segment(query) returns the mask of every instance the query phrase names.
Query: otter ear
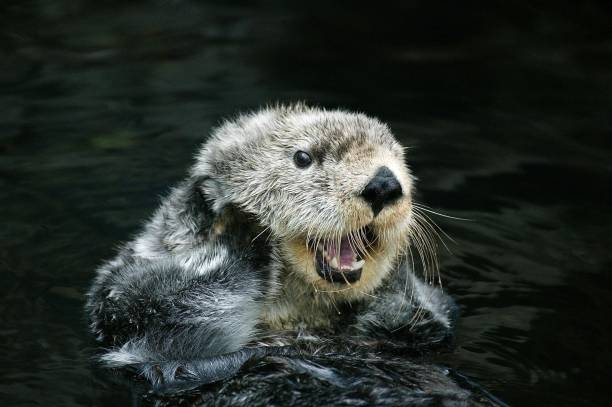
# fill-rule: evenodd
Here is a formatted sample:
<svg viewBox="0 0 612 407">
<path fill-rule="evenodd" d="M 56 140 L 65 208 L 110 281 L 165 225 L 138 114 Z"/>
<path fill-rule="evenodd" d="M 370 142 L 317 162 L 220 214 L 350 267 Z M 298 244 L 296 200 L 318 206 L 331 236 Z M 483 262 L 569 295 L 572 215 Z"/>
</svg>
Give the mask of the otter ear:
<svg viewBox="0 0 612 407">
<path fill-rule="evenodd" d="M 222 211 L 229 201 L 223 181 L 225 174 L 229 173 L 231 169 L 226 148 L 221 148 L 220 143 L 208 142 L 201 148 L 196 157 L 196 161 L 190 171 L 190 175 L 197 180 L 203 196 L 207 201 L 214 212 L 218 214 Z"/>
<path fill-rule="evenodd" d="M 214 213 L 219 214 L 227 206 L 229 202 L 228 198 L 224 192 L 225 189 L 220 181 L 209 176 L 205 176 L 200 178 L 199 183 L 200 189 L 202 193 L 204 198 L 210 205 Z"/>
</svg>

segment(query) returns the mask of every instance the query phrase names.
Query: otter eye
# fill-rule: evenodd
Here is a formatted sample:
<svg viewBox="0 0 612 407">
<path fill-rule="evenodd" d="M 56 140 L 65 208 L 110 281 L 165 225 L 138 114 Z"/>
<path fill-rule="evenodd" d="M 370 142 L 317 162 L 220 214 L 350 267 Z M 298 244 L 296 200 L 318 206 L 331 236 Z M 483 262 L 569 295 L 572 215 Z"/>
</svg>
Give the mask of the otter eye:
<svg viewBox="0 0 612 407">
<path fill-rule="evenodd" d="M 299 150 L 295 153 L 293 158 L 295 163 L 297 167 L 301 168 L 305 168 L 311 165 L 312 161 L 311 155 L 304 151 Z"/>
</svg>

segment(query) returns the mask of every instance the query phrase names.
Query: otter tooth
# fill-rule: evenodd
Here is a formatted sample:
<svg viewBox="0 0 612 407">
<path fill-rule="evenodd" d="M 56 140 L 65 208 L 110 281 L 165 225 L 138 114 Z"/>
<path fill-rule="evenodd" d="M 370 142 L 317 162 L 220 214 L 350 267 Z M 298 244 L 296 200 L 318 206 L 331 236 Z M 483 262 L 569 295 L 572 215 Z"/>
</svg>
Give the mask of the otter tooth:
<svg viewBox="0 0 612 407">
<path fill-rule="evenodd" d="M 335 269 L 338 269 L 338 261 L 337 256 L 334 256 L 329 263 L 329 265 Z"/>
</svg>

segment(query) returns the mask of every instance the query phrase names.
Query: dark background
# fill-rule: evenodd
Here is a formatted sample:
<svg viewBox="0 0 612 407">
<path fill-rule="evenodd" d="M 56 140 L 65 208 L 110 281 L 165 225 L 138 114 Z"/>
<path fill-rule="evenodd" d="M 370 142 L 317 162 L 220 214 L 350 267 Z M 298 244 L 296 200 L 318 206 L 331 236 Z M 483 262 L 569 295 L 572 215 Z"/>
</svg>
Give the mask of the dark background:
<svg viewBox="0 0 612 407">
<path fill-rule="evenodd" d="M 98 263 L 113 254 L 113 246 L 136 232 L 168 187 L 182 178 L 198 145 L 223 117 L 272 102 L 302 100 L 323 106 L 359 110 L 387 121 L 403 144 L 411 147 L 407 158 L 418 178 L 418 200 L 445 214 L 472 219 L 461 222 L 431 215 L 456 241 L 440 252 L 444 286 L 463 308 L 454 351 L 436 356 L 439 363 L 459 369 L 514 406 L 609 406 L 611 320 L 611 196 L 612 8 L 604 2 L 405 1 L 400 3 L 357 2 L 97 1 L 4 1 L 0 7 L 0 399 L 3 405 L 123 405 L 131 402 L 131 384 L 95 367 L 90 361 L 94 348 L 82 314 L 83 295 Z"/>
</svg>

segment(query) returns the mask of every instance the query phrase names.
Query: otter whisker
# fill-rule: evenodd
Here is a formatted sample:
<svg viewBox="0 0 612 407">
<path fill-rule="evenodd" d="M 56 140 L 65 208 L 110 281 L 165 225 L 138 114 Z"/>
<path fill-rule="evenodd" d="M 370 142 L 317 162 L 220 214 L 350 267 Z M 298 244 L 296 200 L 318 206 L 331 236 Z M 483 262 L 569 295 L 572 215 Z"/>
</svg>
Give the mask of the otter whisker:
<svg viewBox="0 0 612 407">
<path fill-rule="evenodd" d="M 426 218 L 429 222 L 431 222 L 434 227 L 441 233 L 452 242 L 456 243 L 454 239 L 443 230 L 431 217 L 427 215 L 423 208 L 417 207 L 415 207 L 415 212 L 419 213 L 422 217 Z"/>
<path fill-rule="evenodd" d="M 415 222 L 413 230 L 414 230 L 414 238 L 415 246 L 424 266 L 425 280 L 427 285 L 433 285 L 434 270 L 431 270 L 432 279 L 430 280 L 428 276 L 428 268 L 435 267 L 435 263 L 432 263 L 431 257 L 432 253 L 429 253 L 429 247 L 425 241 L 426 240 L 424 232 L 420 224 Z M 425 310 L 422 299 L 418 303 L 419 305 L 416 311 L 413 315 L 410 321 L 413 329 L 421 318 L 424 316 Z M 416 290 L 415 281 L 413 281 L 413 290 Z"/>
<path fill-rule="evenodd" d="M 358 291 L 359 293 L 372 298 L 377 299 L 381 299 L 382 297 L 377 296 L 370 293 L 365 292 L 361 290 Z"/>
<path fill-rule="evenodd" d="M 371 252 L 372 246 L 378 238 L 377 234 L 375 237 L 373 241 L 371 243 L 365 233 L 365 231 L 362 227 L 358 232 L 360 236 L 359 236 L 362 243 L 361 249 L 363 250 L 364 257 L 370 261 L 374 260 L 373 256 Z"/>
<path fill-rule="evenodd" d="M 416 219 L 418 223 L 419 219 L 422 223 L 421 226 L 425 235 L 429 236 L 429 241 L 428 243 L 436 262 L 436 269 L 439 285 L 442 286 L 441 277 L 439 271 L 439 264 L 437 256 L 435 256 L 435 250 L 437 246 L 435 243 L 435 236 L 439 239 L 447 250 L 452 253 L 444 241 L 441 237 L 431 225 L 421 214 L 417 214 Z M 432 235 L 433 232 L 436 235 Z"/>
<path fill-rule="evenodd" d="M 429 226 L 418 213 L 415 213 L 415 220 L 421 233 L 420 235 L 427 250 L 431 261 L 431 266 L 433 267 L 433 271 L 439 270 L 439 265 L 437 255 L 437 246 L 435 238 L 431 233 L 431 230 Z"/>
<path fill-rule="evenodd" d="M 416 271 L 415 266 L 414 258 L 412 250 L 410 246 L 408 246 L 409 255 L 410 255 L 412 271 Z M 409 276 L 410 271 L 406 270 L 406 281 L 405 286 L 406 288 L 408 284 L 408 280 L 412 281 L 410 274 Z M 410 303 L 414 302 L 413 301 L 414 295 L 414 286 L 411 290 L 410 299 Z"/>
<path fill-rule="evenodd" d="M 341 270 L 342 255 L 341 251 L 342 247 L 342 233 L 339 229 L 336 232 L 336 255 L 340 264 L 338 264 L 338 268 L 340 269 L 340 274 L 345 282 L 349 287 L 347 288 L 351 289 L 353 288 L 346 277 L 345 273 Z M 349 244 L 350 246 L 350 241 Z M 352 246 L 351 249 L 352 251 Z"/>
<path fill-rule="evenodd" d="M 355 231 L 350 231 L 348 237 L 349 235 L 349 244 L 354 253 L 363 254 L 367 253 L 366 252 L 365 247 L 362 236 L 355 236 Z M 357 233 L 361 234 L 360 230 L 357 231 Z"/>
<path fill-rule="evenodd" d="M 262 231 L 251 240 L 251 243 L 253 243 L 262 235 L 267 231 L 270 230 L 270 226 L 266 226 Z M 268 238 L 269 237 L 265 238 L 268 239 Z M 267 243 L 267 240 L 266 241 Z"/>
<path fill-rule="evenodd" d="M 370 236 L 367 235 L 366 227 L 361 227 L 355 230 L 355 237 L 358 243 L 358 248 L 363 257 L 370 260 L 373 260 L 372 249 L 373 241 L 379 237 L 376 235 L 374 235 L 374 239 L 370 240 Z"/>
<path fill-rule="evenodd" d="M 419 227 L 420 231 L 421 231 L 420 238 L 422 242 L 424 251 L 428 259 L 432 279 L 430 283 L 431 285 L 436 276 L 435 275 L 437 272 L 439 275 L 439 268 L 438 259 L 436 253 L 436 245 L 429 232 L 419 221 L 417 216 L 417 223 L 419 223 Z"/>
<path fill-rule="evenodd" d="M 342 288 L 326 290 L 322 289 L 318 289 L 318 292 L 325 293 L 337 293 L 346 291 L 351 290 L 354 288 L 352 287 L 346 287 Z M 332 303 L 335 303 L 335 298 L 332 296 L 329 297 L 329 298 Z M 336 308 L 338 311 L 337 307 Z"/>
<path fill-rule="evenodd" d="M 452 216 L 437 212 L 430 208 L 425 205 L 414 202 L 413 201 L 413 206 L 421 209 L 427 212 L 435 214 L 439 216 L 451 219 L 463 221 L 473 221 L 473 219 L 463 218 Z"/>
<path fill-rule="evenodd" d="M 423 266 L 427 268 L 427 262 L 430 267 L 435 267 L 435 271 L 437 271 L 438 281 L 441 287 L 441 280 L 439 272 L 439 265 L 435 256 L 435 243 L 431 234 L 431 225 L 426 223 L 424 219 L 420 216 L 415 216 L 411 235 L 412 237 L 420 257 L 426 256 L 426 264 Z M 425 304 L 429 304 L 430 300 L 436 294 L 432 289 L 425 298 L 421 298 L 418 302 L 419 306 L 410 321 L 412 328 L 413 330 L 426 312 Z M 433 281 L 429 281 L 426 275 L 425 280 L 428 285 L 433 285 Z M 415 285 L 416 281 L 413 281 L 413 292 L 416 288 Z M 425 274 L 428 275 L 427 270 L 424 270 Z M 421 251 L 427 252 L 422 254 Z"/>
<path fill-rule="evenodd" d="M 398 308 L 397 314 L 395 315 L 394 320 L 398 320 L 402 313 L 403 306 L 406 302 L 406 295 L 408 288 L 408 283 L 410 270 L 406 269 L 405 271 L 404 284 L 402 295 L 402 300 Z M 406 245 L 406 250 L 409 254 L 411 260 L 412 266 L 412 270 L 414 270 L 414 261 L 410 245 Z M 409 303 L 412 303 L 412 299 L 414 294 L 414 290 L 411 290 L 410 298 Z"/>
<path fill-rule="evenodd" d="M 419 217 L 421 221 L 425 224 L 444 246 L 447 251 L 452 255 L 452 252 L 442 237 L 444 236 L 451 240 L 453 243 L 457 243 L 449 236 L 429 217 L 425 213 L 421 213 L 415 210 L 415 215 Z M 443 235 L 443 236 L 437 231 L 439 230 Z"/>
<path fill-rule="evenodd" d="M 427 263 L 425 262 L 422 250 L 422 245 L 420 225 L 415 221 L 411 228 L 411 238 L 413 245 L 416 250 L 420 260 L 423 267 L 423 272 L 425 279 L 427 277 L 428 267 Z"/>
</svg>

